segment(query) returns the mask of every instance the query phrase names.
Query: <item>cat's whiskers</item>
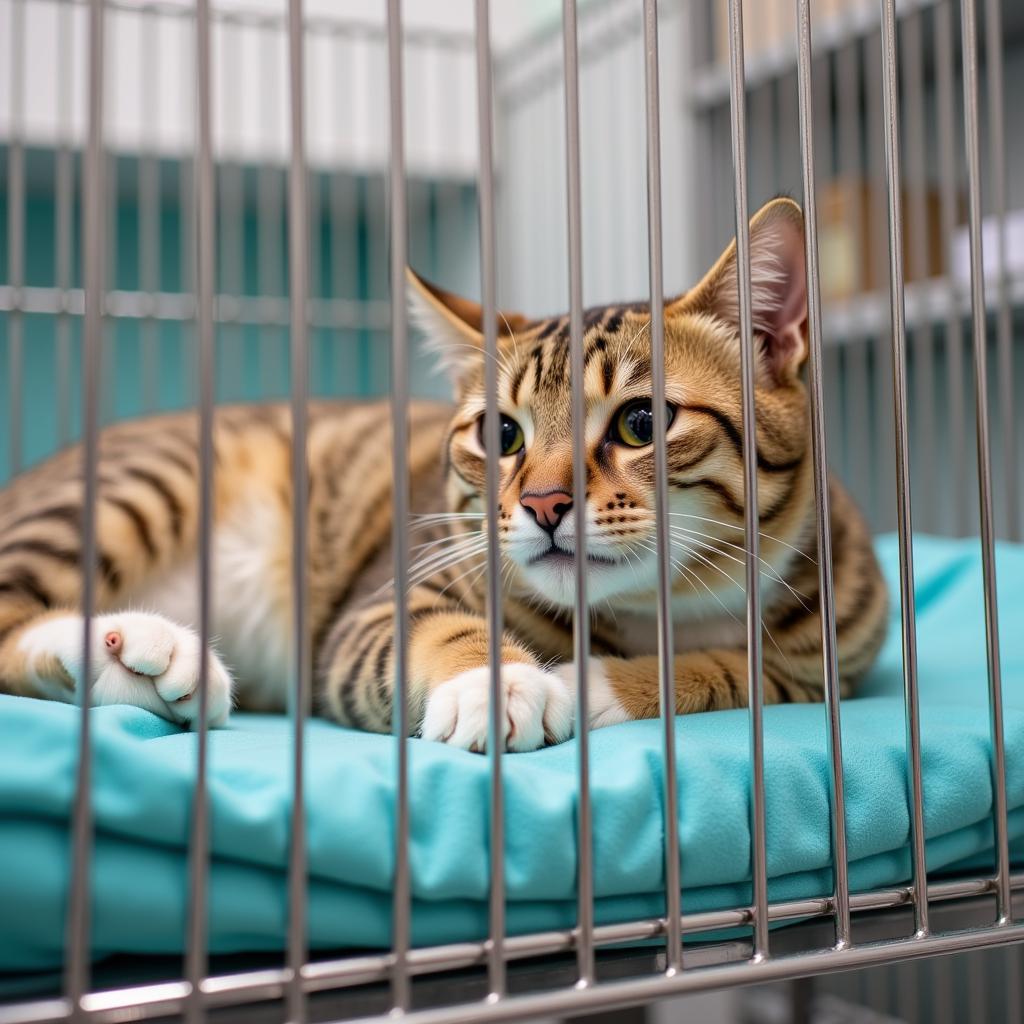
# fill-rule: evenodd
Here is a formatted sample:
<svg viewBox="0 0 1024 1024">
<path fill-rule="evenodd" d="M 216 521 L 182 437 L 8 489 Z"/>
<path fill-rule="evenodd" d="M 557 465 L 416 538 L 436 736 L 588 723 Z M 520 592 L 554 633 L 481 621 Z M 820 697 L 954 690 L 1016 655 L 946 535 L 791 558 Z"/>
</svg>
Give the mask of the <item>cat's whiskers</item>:
<svg viewBox="0 0 1024 1024">
<path fill-rule="evenodd" d="M 422 551 L 445 544 L 450 544 L 467 537 L 484 536 L 483 530 L 475 530 L 460 534 L 449 534 L 433 540 L 423 542 L 410 548 L 410 552 Z"/>
<path fill-rule="evenodd" d="M 722 541 L 709 535 L 670 525 L 670 531 L 677 540 L 688 545 L 695 544 L 705 550 L 712 551 L 741 565 L 746 565 L 745 560 L 721 550 L 717 544 L 726 544 L 745 552 L 747 548 Z M 806 611 L 811 612 L 810 608 L 804 601 L 805 596 L 795 589 L 763 558 L 757 559 L 766 568 L 759 568 L 760 575 L 765 576 L 785 587 L 801 605 Z M 705 537 L 717 543 L 711 543 L 698 539 L 698 537 Z"/>
<path fill-rule="evenodd" d="M 504 323 L 509 336 L 512 341 L 516 359 L 518 363 L 520 357 L 517 339 L 515 333 L 512 329 L 504 313 L 499 310 L 498 313 Z"/>
<path fill-rule="evenodd" d="M 411 589 L 440 572 L 484 550 L 487 543 L 486 538 L 469 537 L 460 539 L 462 543 L 455 545 L 454 548 L 432 553 L 416 561 L 409 569 L 406 585 L 407 589 Z M 394 587 L 394 579 L 380 588 L 380 592 Z"/>
<path fill-rule="evenodd" d="M 447 583 L 443 589 L 438 594 L 438 601 L 452 587 L 471 573 L 477 573 L 473 580 L 467 585 L 470 590 L 487 569 L 487 560 L 485 556 L 480 562 L 475 563 L 466 570 Z"/>
<path fill-rule="evenodd" d="M 710 517 L 669 510 L 668 515 L 704 521 L 738 532 L 744 532 L 744 527 L 724 522 Z M 816 560 L 799 548 L 779 538 L 759 530 L 760 537 L 781 545 L 806 559 L 816 565 Z"/>
<path fill-rule="evenodd" d="M 705 556 L 691 548 L 684 546 L 686 554 L 701 561 L 710 568 L 717 571 L 737 587 L 742 587 L 743 583 L 734 579 L 721 567 L 716 565 Z M 795 674 L 791 664 L 762 618 L 760 622 L 761 629 L 768 637 L 780 656 L 786 663 L 791 678 L 795 683 Z M 709 593 L 714 593 L 705 583 Z M 724 609 L 724 605 L 719 599 L 719 603 Z M 734 614 L 732 617 L 738 622 L 739 621 Z"/>
</svg>

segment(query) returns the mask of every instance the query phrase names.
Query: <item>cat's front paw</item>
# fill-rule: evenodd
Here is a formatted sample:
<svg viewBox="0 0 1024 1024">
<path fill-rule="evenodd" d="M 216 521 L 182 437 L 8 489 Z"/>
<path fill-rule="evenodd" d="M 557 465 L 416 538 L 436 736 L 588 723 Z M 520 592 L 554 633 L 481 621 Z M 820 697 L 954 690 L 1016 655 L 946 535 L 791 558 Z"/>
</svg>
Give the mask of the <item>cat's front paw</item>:
<svg viewBox="0 0 1024 1024">
<path fill-rule="evenodd" d="M 199 717 L 200 644 L 196 632 L 158 615 L 139 612 L 120 612 L 95 616 L 92 621 L 91 702 L 96 705 L 125 703 L 142 707 L 174 722 L 190 723 Z M 19 644 L 27 658 L 28 668 L 44 690 L 59 689 L 50 695 L 74 700 L 74 690 L 81 680 L 83 619 L 71 614 L 51 617 L 27 630 Z M 215 653 L 210 649 L 208 665 L 208 719 L 211 727 L 225 724 L 231 709 L 231 676 Z"/>
<path fill-rule="evenodd" d="M 525 663 L 502 664 L 505 716 L 502 740 L 505 749 L 511 751 L 530 751 L 549 743 L 561 742 L 572 735 L 574 705 L 571 693 L 556 675 Z M 490 673 L 487 667 L 470 669 L 434 687 L 428 697 L 421 731 L 423 738 L 444 742 L 467 750 L 483 752 L 487 745 L 489 718 Z"/>
</svg>

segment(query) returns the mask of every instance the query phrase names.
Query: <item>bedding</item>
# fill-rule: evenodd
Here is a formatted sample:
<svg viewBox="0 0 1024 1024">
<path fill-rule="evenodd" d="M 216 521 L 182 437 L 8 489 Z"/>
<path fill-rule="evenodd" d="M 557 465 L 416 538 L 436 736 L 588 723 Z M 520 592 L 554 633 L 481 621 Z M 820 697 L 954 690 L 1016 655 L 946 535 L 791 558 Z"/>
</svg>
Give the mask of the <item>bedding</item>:
<svg viewBox="0 0 1024 1024">
<path fill-rule="evenodd" d="M 185 929 L 188 819 L 197 738 L 141 709 L 119 706 L 94 709 L 93 955 L 181 951 Z M 915 538 L 925 816 L 929 868 L 937 872 L 989 861 L 992 804 L 981 569 L 978 541 Z M 0 695 L 0 971 L 52 968 L 61 961 L 69 868 L 68 817 L 73 795 L 77 709 L 55 703 Z M 310 943 L 315 948 L 374 947 L 388 944 L 393 843 L 394 741 L 313 720 L 307 734 Z M 290 754 L 289 722 L 280 716 L 236 715 L 228 728 L 210 733 L 211 849 L 209 942 L 215 952 L 282 949 L 285 936 Z M 439 743 L 410 739 L 413 929 L 416 944 L 459 941 L 486 935 L 488 890 L 488 761 Z M 842 712 L 850 876 L 854 890 L 901 882 L 909 873 L 896 539 L 885 536 L 876 543 L 892 595 L 891 629 L 878 664 Z M 749 899 L 749 767 L 746 711 L 721 711 L 676 719 L 683 903 L 686 912 L 734 906 Z M 657 720 L 611 726 L 591 733 L 596 917 L 600 924 L 662 913 L 661 729 Z M 508 927 L 511 933 L 568 926 L 574 921 L 576 751 L 573 742 L 506 758 Z M 764 714 L 770 898 L 784 900 L 828 892 L 830 871 L 826 721 L 823 705 L 767 707 Z M 1024 853 L 1024 547 L 1000 545 L 998 555 L 1010 835 L 1019 858 Z"/>
</svg>

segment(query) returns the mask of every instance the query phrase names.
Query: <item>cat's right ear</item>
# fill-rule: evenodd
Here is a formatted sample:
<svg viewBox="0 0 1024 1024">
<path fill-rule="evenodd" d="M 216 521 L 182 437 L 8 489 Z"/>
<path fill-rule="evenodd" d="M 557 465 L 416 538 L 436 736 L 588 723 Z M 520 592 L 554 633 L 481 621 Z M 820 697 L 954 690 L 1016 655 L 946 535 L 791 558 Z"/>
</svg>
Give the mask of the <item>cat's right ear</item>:
<svg viewBox="0 0 1024 1024">
<path fill-rule="evenodd" d="M 411 322 L 424 333 L 427 349 L 436 355 L 439 365 L 448 372 L 456 385 L 471 371 L 483 364 L 483 311 L 479 304 L 444 290 L 420 277 L 411 268 L 407 268 L 409 309 Z M 497 328 L 499 339 L 507 337 L 527 323 L 527 318 L 520 314 L 499 312 Z"/>
</svg>

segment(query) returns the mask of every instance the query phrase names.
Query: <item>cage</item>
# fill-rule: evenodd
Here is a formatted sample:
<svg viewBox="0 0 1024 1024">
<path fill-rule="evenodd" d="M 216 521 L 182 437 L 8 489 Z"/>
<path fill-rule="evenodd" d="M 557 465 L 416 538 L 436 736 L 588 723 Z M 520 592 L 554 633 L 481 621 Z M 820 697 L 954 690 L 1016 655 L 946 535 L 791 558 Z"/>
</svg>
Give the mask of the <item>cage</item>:
<svg viewBox="0 0 1024 1024">
<path fill-rule="evenodd" d="M 671 560 L 660 559 L 657 656 L 662 708 L 643 828 L 657 831 L 642 897 L 608 882 L 605 791 L 615 768 L 584 728 L 571 742 L 573 778 L 561 820 L 570 881 L 553 904 L 529 916 L 511 849 L 523 783 L 495 742 L 474 769 L 473 897 L 450 881 L 432 893 L 411 838 L 426 814 L 407 697 L 408 605 L 396 600 L 394 744 L 373 765 L 388 773 L 386 835 L 363 851 L 387 878 L 346 903 L 323 885 L 349 847 L 324 844 L 309 752 L 323 740 L 312 721 L 307 499 L 296 497 L 291 526 L 295 648 L 289 667 L 289 718 L 270 757 L 286 798 L 255 844 L 272 834 L 275 852 L 246 858 L 224 802 L 218 732 L 207 733 L 209 664 L 203 659 L 198 713 L 166 832 L 110 816 L 110 752 L 85 692 L 64 728 L 45 884 L 10 853 L 6 949 L 30 949 L 1 984 L 0 1022 L 171 1018 L 509 1020 L 609 1012 L 692 993 L 816 977 L 815 1014 L 858 1002 L 907 1020 L 1021 1018 L 1017 850 L 1024 707 L 1017 698 L 1015 547 L 1024 529 L 1019 466 L 1022 185 L 1013 103 L 1022 75 L 1022 12 L 998 0 L 777 0 L 568 0 L 527 13 L 496 4 L 289 4 L 160 0 L 5 0 L 0 10 L 2 183 L 0 269 L 0 482 L 7 484 L 70 443 L 82 451 L 81 565 L 96 565 L 100 431 L 113 422 L 185 409 L 197 414 L 196 629 L 204 642 L 213 635 L 214 414 L 232 403 L 279 402 L 290 408 L 293 494 L 307 495 L 309 402 L 387 397 L 394 448 L 394 578 L 409 577 L 409 396 L 452 397 L 406 310 L 406 267 L 482 303 L 487 372 L 486 430 L 496 429 L 499 309 L 541 317 L 564 313 L 570 379 L 583 378 L 585 308 L 637 299 L 649 305 L 653 394 L 664 393 L 662 311 L 738 237 L 744 503 L 733 560 L 744 574 L 748 665 L 742 721 L 744 780 L 731 810 L 742 822 L 744 874 L 713 899 L 686 875 L 701 841 L 685 776 L 687 733 L 673 718 Z M 831 557 L 820 558 L 822 704 L 815 711 L 815 861 L 781 876 L 784 815 L 773 718 L 765 741 L 756 445 L 745 443 L 756 401 L 748 217 L 778 194 L 800 202 L 806 221 L 810 422 L 819 551 L 830 551 L 828 465 L 846 482 L 875 534 L 890 534 L 894 660 L 902 689 L 899 729 L 878 756 L 897 760 L 898 793 L 870 793 L 871 739 L 852 732 L 838 680 Z M 963 615 L 984 624 L 962 669 L 977 679 L 971 711 L 931 693 L 915 615 L 971 552 Z M 500 735 L 501 554 L 492 543 L 481 568 L 491 634 L 490 738 Z M 968 768 L 986 778 L 967 795 L 939 785 L 951 728 L 935 707 L 970 720 Z M 574 640 L 578 720 L 588 717 L 585 532 L 577 532 Z M 133 842 L 174 847 L 176 862 L 129 867 L 118 885 L 111 836 L 126 828 Z M 654 443 L 658 551 L 671 542 L 664 441 Z M 574 492 L 586 479 L 583 390 L 573 386 Z M 6 849 L 41 857 L 17 832 L 28 813 L 10 796 Z M 757 989 L 746 1019 L 773 1019 L 772 990 Z M 79 596 L 86 624 L 99 606 L 91 570 Z M 427 927 L 429 901 L 447 898 L 452 919 Z M 872 847 L 871 817 L 889 817 L 889 845 Z M 134 872 L 158 892 L 144 898 L 123 891 Z M 233 884 L 255 917 L 224 904 Z M 334 910 L 366 927 L 325 923 Z M 485 490 L 499 488 L 493 458 Z"/>
</svg>

